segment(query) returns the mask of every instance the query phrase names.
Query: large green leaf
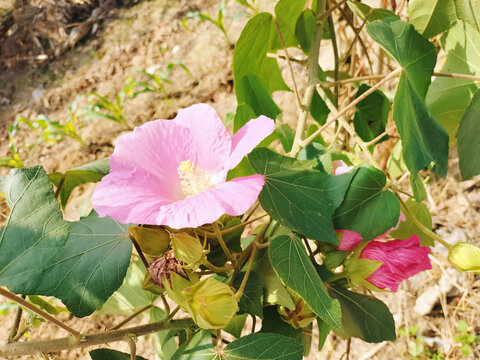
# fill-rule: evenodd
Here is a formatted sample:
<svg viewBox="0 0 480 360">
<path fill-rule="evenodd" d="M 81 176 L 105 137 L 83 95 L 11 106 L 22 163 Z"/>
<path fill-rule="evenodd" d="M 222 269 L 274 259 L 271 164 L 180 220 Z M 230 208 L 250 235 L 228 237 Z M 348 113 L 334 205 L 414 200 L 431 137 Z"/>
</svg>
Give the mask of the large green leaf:
<svg viewBox="0 0 480 360">
<path fill-rule="evenodd" d="M 413 24 L 417 31 L 427 38 L 430 38 L 449 29 L 457 20 L 464 20 L 470 22 L 471 25 L 475 26 L 476 30 L 480 30 L 480 2 L 477 0 L 411 0 L 408 6 L 408 10 L 410 21 Z"/>
<path fill-rule="evenodd" d="M 376 90 L 356 105 L 357 109 L 354 118 L 354 124 L 355 130 L 362 140 L 367 142 L 372 140 L 384 132 L 390 110 L 390 103 L 386 96 L 380 90 Z M 371 87 L 362 83 L 356 95 L 356 99 Z"/>
<path fill-rule="evenodd" d="M 317 315 L 334 328 L 341 329 L 341 316 L 339 303 L 328 296 L 323 282 L 308 256 L 300 239 L 291 235 L 283 235 L 272 240 L 269 247 L 269 256 L 272 267 L 285 284 L 300 295 Z"/>
<path fill-rule="evenodd" d="M 224 350 L 227 359 L 232 360 L 301 360 L 303 356 L 303 346 L 299 344 L 294 340 L 288 337 L 282 335 L 270 333 L 256 333 L 238 339 L 227 345 Z"/>
<path fill-rule="evenodd" d="M 75 316 L 80 317 L 89 315 L 105 302 L 122 283 L 130 261 L 131 251 L 131 242 L 127 234 L 127 225 L 123 225 L 107 217 L 99 219 L 97 213 L 93 212 L 87 217 L 83 218 L 79 221 L 71 223 L 71 231 L 67 242 L 63 248 L 58 250 L 54 259 L 50 263 L 45 264 L 40 278 L 35 281 L 31 281 L 28 286 L 14 287 L 14 291 L 26 294 L 50 295 L 59 298 Z"/>
<path fill-rule="evenodd" d="M 313 41 L 315 24 L 315 14 L 311 9 L 307 9 L 302 12 L 297 21 L 295 29 L 295 35 L 297 40 L 305 54 L 310 54 L 311 46 Z"/>
<path fill-rule="evenodd" d="M 462 176 L 464 180 L 471 178 L 472 176 L 480 174 L 480 94 L 480 90 L 477 90 L 466 111 L 461 121 L 457 136 L 458 140 L 458 145 L 459 163 Z"/>
<path fill-rule="evenodd" d="M 406 77 L 402 74 L 397 90 L 394 101 L 393 118 L 395 122 L 402 141 L 403 155 L 406 164 L 411 173 L 415 173 L 434 162 L 433 172 L 441 176 L 445 176 L 447 171 L 449 137 L 446 131 L 430 115 L 425 103 L 412 86 Z"/>
<path fill-rule="evenodd" d="M 447 131 L 451 136 L 450 140 L 454 140 L 461 119 L 466 109 L 469 102 L 480 85 L 472 80 L 456 78 L 437 77 L 432 83 L 427 94 L 426 101 L 430 113 Z M 480 63 L 479 59 L 480 49 L 480 33 L 471 25 L 462 21 L 458 21 L 447 33 L 442 36 L 441 43 L 446 55 L 446 61 L 441 72 L 444 73 L 458 73 L 476 76 L 480 76 Z"/>
<path fill-rule="evenodd" d="M 386 179 L 385 175 L 378 169 L 371 167 L 360 167 L 356 173 L 345 196 L 344 201 L 336 211 L 333 219 L 335 224 L 335 228 L 341 230 L 349 230 L 359 232 L 364 240 L 370 240 L 384 233 L 396 225 L 400 212 L 400 205 L 395 195 L 390 191 L 385 189 Z"/>
<path fill-rule="evenodd" d="M 257 116 L 264 115 L 274 120 L 281 111 L 272 99 L 267 91 L 262 84 L 257 76 L 252 74 L 250 74 L 242 77 L 237 80 L 238 88 L 236 93 L 238 101 L 248 104 Z"/>
<path fill-rule="evenodd" d="M 295 30 L 297 21 L 302 13 L 306 0 L 298 0 L 294 1 L 288 0 L 280 0 L 275 7 L 275 12 L 276 18 L 280 28 L 281 33 L 287 47 L 292 47 L 297 45 L 298 43 L 297 39 L 295 35 Z"/>
<path fill-rule="evenodd" d="M 354 172 L 350 172 L 344 175 L 338 176 L 329 175 L 315 170 L 306 170 L 305 165 L 311 167 L 316 161 L 300 161 L 280 155 L 265 148 L 258 148 L 247 157 L 256 172 L 263 175 L 265 179 L 265 184 L 259 196 L 259 201 L 266 212 L 281 224 L 312 239 L 338 244 L 335 234 L 331 217 L 335 210 L 341 203 Z"/>
<path fill-rule="evenodd" d="M 59 173 L 55 173 L 49 174 L 50 179 L 55 186 L 58 186 L 62 179 L 64 177 L 64 182 L 59 194 L 60 203 L 64 209 L 74 188 L 80 185 L 91 182 L 99 182 L 103 177 L 109 173 L 109 158 L 99 160 L 95 161 L 67 171 L 65 174 Z"/>
<path fill-rule="evenodd" d="M 130 360 L 131 358 L 130 354 L 125 353 L 114 350 L 108 349 L 96 349 L 89 352 L 90 356 L 92 360 Z M 136 358 L 138 360 L 146 360 L 145 358 L 137 355 Z"/>
<path fill-rule="evenodd" d="M 405 213 L 406 221 L 400 222 L 398 228 L 392 231 L 389 235 L 395 238 L 404 240 L 410 238 L 413 234 L 417 234 L 420 238 L 422 246 L 434 246 L 434 241 L 429 234 L 424 232 L 417 226 L 408 213 Z M 416 219 L 427 228 L 432 231 L 432 218 L 430 213 L 428 209 L 425 204 L 421 203 L 417 203 L 414 199 L 408 199 L 405 203 L 406 206 Z"/>
<path fill-rule="evenodd" d="M 436 61 L 436 51 L 435 46 L 417 32 L 412 25 L 396 18 L 384 18 L 367 24 L 367 31 L 371 38 L 382 46 L 399 64 L 403 68 L 403 72 L 411 85 L 422 99 L 424 99 L 428 88 Z"/>
<path fill-rule="evenodd" d="M 267 52 L 281 47 L 273 17 L 268 13 L 260 13 L 249 20 L 247 24 L 244 28 L 236 44 L 233 57 L 233 70 L 235 90 L 237 94 L 238 103 L 245 102 L 240 98 L 238 98 L 238 94 L 242 92 L 240 80 L 247 75 L 253 75 L 257 76 L 260 82 L 269 94 L 278 90 L 289 90 L 282 77 L 281 72 L 275 59 L 270 58 L 266 56 Z"/>
<path fill-rule="evenodd" d="M 158 296 L 156 296 L 150 292 L 142 290 L 142 285 L 145 277 L 146 271 L 144 264 L 140 261 L 132 261 L 128 269 L 122 284 L 118 290 L 113 293 L 103 305 L 97 314 L 124 315 L 130 315 L 143 308 L 148 305 L 152 304 Z"/>
<path fill-rule="evenodd" d="M 0 285 L 9 286 L 12 290 L 26 294 L 25 289 L 29 289 L 41 281 L 43 269 L 53 263 L 53 259 L 66 243 L 69 233 L 70 224 L 62 219 L 62 214 L 57 201 L 54 197 L 52 186 L 47 175 L 40 165 L 29 169 L 16 169 L 11 171 L 10 175 L 2 178 L 0 191 L 5 193 L 11 212 L 6 226 L 0 230 Z M 33 291 L 29 294 L 36 295 Z"/>
<path fill-rule="evenodd" d="M 238 303 L 240 314 L 244 312 L 255 316 L 255 315 L 263 319 L 263 289 L 264 281 L 262 277 L 258 274 L 254 272 L 251 272 L 248 278 L 243 294 Z M 242 282 L 245 275 L 245 271 L 236 276 L 233 283 L 233 287 L 238 290 Z"/>
<path fill-rule="evenodd" d="M 368 342 L 378 343 L 384 341 L 392 341 L 396 339 L 395 325 L 393 317 L 387 306 L 381 301 L 374 297 L 360 294 L 349 291 L 340 287 L 331 286 L 329 289 L 329 294 L 340 302 L 342 310 L 342 317 L 343 331 L 340 333 L 345 337 L 356 337 Z"/>
</svg>

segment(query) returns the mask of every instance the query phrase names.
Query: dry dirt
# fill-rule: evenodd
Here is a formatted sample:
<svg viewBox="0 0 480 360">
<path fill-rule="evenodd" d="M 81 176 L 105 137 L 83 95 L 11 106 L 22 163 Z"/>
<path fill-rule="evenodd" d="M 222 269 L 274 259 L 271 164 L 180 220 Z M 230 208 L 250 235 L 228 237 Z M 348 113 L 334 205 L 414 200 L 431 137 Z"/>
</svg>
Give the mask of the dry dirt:
<svg viewBox="0 0 480 360">
<path fill-rule="evenodd" d="M 224 120 L 236 108 L 231 67 L 233 51 L 219 30 L 209 23 L 187 22 L 192 32 L 183 28 L 181 19 L 189 11 L 196 10 L 215 15 L 220 0 L 152 0 L 141 2 L 132 8 L 114 11 L 109 18 L 101 21 L 99 30 L 74 48 L 48 64 L 40 67 L 24 67 L 20 71 L 0 73 L 0 158 L 8 154 L 6 127 L 21 115 L 32 119 L 39 114 L 45 114 L 56 120 L 66 119 L 68 113 L 67 108 L 79 94 L 87 94 L 91 91 L 111 95 L 119 91 L 129 76 L 139 76 L 135 71 L 153 67 L 164 69 L 171 61 L 180 61 L 189 69 L 191 76 L 176 66 L 171 75 L 172 83 L 166 86 L 168 101 L 163 94 L 143 94 L 128 103 L 125 108 L 125 116 L 132 126 L 157 118 L 169 119 L 175 116 L 178 109 L 200 102 L 210 103 Z M 379 294 L 389 305 L 395 317 L 397 328 L 419 325 L 420 331 L 433 345 L 432 350 L 441 347 L 447 350 L 449 360 L 463 358 L 453 340 L 458 319 L 463 319 L 478 332 L 477 322 L 480 306 L 480 281 L 478 275 L 454 273 L 455 284 L 449 297 L 445 296 L 428 315 L 420 316 L 414 312 L 415 298 L 428 287 L 437 283 L 448 267 L 445 251 L 436 247 L 432 253 L 434 269 L 404 282 L 397 294 Z M 459 183 L 457 159 L 452 155 L 450 165 L 454 174 L 444 179 L 434 178 L 429 189 L 429 206 L 434 216 L 434 226 L 452 242 L 468 236 L 475 243 L 480 244 L 480 182 L 478 178 L 467 182 Z M 29 154 L 23 149 L 21 155 L 26 167 L 41 163 L 47 172 L 62 171 L 109 155 L 113 150 L 115 139 L 124 131 L 120 125 L 103 119 L 97 119 L 85 123 L 80 132 L 89 145 L 86 149 L 68 138 L 51 146 L 41 143 Z M 408 338 L 399 337 L 395 343 L 367 344 L 355 339 L 350 343 L 350 359 L 413 359 L 407 349 Z M 104 330 L 122 319 L 118 317 L 92 315 L 79 321 L 63 313 L 59 317 L 73 327 L 86 333 Z M 346 342 L 330 333 L 322 352 L 317 351 L 315 340 L 308 359 L 345 359 Z M 76 219 L 88 209 L 92 186 L 84 186 L 74 191 L 74 198 L 67 210 L 66 219 Z M 235 40 L 248 18 L 242 17 L 232 22 L 232 15 L 242 8 L 232 0 L 227 2 L 229 12 L 227 19 L 230 37 Z M 293 122 L 296 116 L 295 101 L 292 94 L 276 94 L 284 112 L 282 121 Z M 67 335 L 64 331 L 43 323 L 28 339 L 46 339 Z M 151 337 L 138 341 L 138 354 L 148 359 L 157 359 Z M 52 355 L 52 359 L 88 359 L 87 348 Z M 12 313 L 1 316 L 0 339 L 6 339 L 13 317 Z M 32 144 L 37 135 L 24 127 L 18 137 L 27 144 Z M 112 343 L 109 347 L 127 352 L 129 347 L 123 343 Z M 87 95 L 79 99 L 79 108 L 87 105 Z M 306 74 L 299 68 L 294 68 L 299 78 Z M 146 323 L 146 319 L 137 319 L 130 324 Z M 470 358 L 480 358 L 478 348 Z M 6 174 L 9 170 L 0 167 L 0 174 Z M 428 359 L 432 357 L 421 355 L 418 359 Z M 322 65 L 331 63 L 328 56 Z M 34 357 L 18 357 L 25 360 Z"/>
</svg>

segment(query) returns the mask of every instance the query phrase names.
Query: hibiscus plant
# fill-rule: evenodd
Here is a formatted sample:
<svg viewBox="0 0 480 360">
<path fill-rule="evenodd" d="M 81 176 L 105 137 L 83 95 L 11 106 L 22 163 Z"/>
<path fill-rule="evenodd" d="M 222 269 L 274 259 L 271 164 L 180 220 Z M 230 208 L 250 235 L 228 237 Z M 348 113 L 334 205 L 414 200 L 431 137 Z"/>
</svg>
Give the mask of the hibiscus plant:
<svg viewBox="0 0 480 360">
<path fill-rule="evenodd" d="M 135 340 L 140 336 L 154 333 L 159 356 L 165 359 L 300 359 L 310 352 L 314 325 L 320 349 L 330 331 L 346 339 L 354 337 L 373 343 L 396 340 L 395 321 L 387 305 L 375 297 L 376 292 L 396 292 L 402 281 L 431 267 L 429 251 L 436 241 L 448 248 L 451 265 L 462 271 L 480 271 L 480 249 L 467 242 L 450 245 L 432 230 L 432 220 L 426 201 L 426 177 L 447 175 L 449 143 L 457 147 L 461 174 L 464 180 L 479 174 L 480 101 L 478 59 L 480 32 L 478 27 L 479 7 L 464 9 L 461 1 L 453 0 L 456 9 L 434 5 L 437 1 L 412 0 L 408 4 L 408 20 L 404 11 L 371 8 L 361 2 L 313 0 L 279 0 L 272 13 L 260 12 L 248 20 L 233 50 L 234 89 L 238 103 L 232 129 L 227 129 L 212 106 L 200 103 L 180 110 L 174 119 L 149 121 L 120 137 L 111 156 L 61 173 L 47 174 L 41 166 L 17 169 L 0 179 L 0 188 L 10 207 L 8 223 L 0 233 L 0 294 L 21 306 L 7 343 L 0 346 L 0 357 L 52 352 L 125 340 L 130 346 L 130 356 L 107 349 L 91 351 L 92 359 L 135 357 Z M 100 333 L 85 333 L 57 319 L 53 307 L 38 295 L 57 297 L 74 317 L 80 318 L 97 313 L 129 316 L 113 328 Z M 39 341 L 19 341 L 21 308 L 71 333 L 68 337 Z M 79 221 L 65 221 L 62 213 L 75 187 L 88 182 L 99 182 L 92 197 L 93 211 Z M 288 122 L 271 94 L 290 90 L 298 107 L 298 119 Z M 334 44 L 334 69 L 323 68 L 318 56 L 325 40 Z M 349 17 L 355 37 L 340 40 L 339 23 Z M 149 319 L 145 325 L 129 326 L 128 322 L 141 315 Z M 443 69 L 435 69 L 439 50 L 446 59 Z M 375 58 L 377 73 L 373 72 L 371 58 Z"/>
</svg>

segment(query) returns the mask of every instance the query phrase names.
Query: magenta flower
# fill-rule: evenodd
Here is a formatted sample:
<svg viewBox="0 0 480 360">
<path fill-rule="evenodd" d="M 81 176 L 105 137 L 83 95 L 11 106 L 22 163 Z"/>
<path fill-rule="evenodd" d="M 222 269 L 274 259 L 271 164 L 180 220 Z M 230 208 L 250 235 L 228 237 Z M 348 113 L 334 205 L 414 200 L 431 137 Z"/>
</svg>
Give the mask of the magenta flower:
<svg viewBox="0 0 480 360">
<path fill-rule="evenodd" d="M 250 121 L 231 137 L 213 108 L 205 104 L 198 104 L 179 111 L 174 120 L 158 120 L 146 123 L 120 138 L 110 159 L 110 173 L 104 177 L 95 190 L 92 199 L 93 206 L 100 216 L 109 216 L 120 222 L 157 225 L 167 225 L 174 228 L 195 227 L 214 222 L 223 214 L 236 216 L 245 213 L 255 202 L 265 182 L 261 175 L 254 175 L 226 181 L 227 172 L 232 169 L 267 136 L 274 131 L 274 121 L 263 116 Z"/>
<path fill-rule="evenodd" d="M 396 292 L 400 282 L 422 271 L 428 270 L 432 268 L 428 255 L 431 250 L 427 247 L 420 246 L 420 238 L 415 234 L 408 239 L 404 240 L 378 241 L 374 240 L 370 241 L 366 247 L 361 252 L 359 258 L 384 262 L 379 268 L 365 279 L 378 288 Z"/>
</svg>

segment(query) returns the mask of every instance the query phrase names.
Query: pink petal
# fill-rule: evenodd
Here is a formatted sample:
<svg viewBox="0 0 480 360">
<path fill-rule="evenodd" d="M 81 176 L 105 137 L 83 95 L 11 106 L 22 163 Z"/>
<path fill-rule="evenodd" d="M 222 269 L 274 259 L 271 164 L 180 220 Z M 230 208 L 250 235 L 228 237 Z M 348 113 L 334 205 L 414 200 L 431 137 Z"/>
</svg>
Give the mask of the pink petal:
<svg viewBox="0 0 480 360">
<path fill-rule="evenodd" d="M 233 169 L 242 160 L 244 156 L 248 154 L 264 139 L 274 131 L 275 127 L 273 120 L 264 116 L 259 117 L 251 120 L 235 133 L 232 139 L 232 146 L 231 153 L 226 165 L 227 169 Z"/>
<path fill-rule="evenodd" d="M 347 172 L 353 168 L 355 167 L 353 166 L 348 166 L 341 160 L 336 160 L 332 162 L 333 170 L 333 174 L 336 175 L 341 175 Z"/>
<path fill-rule="evenodd" d="M 161 207 L 157 213 L 157 225 L 166 225 L 178 229 L 186 227 L 196 227 L 216 221 L 221 215 L 226 214 L 234 216 L 240 215 L 246 212 L 255 202 L 264 184 L 264 178 L 260 175 L 252 175 L 250 176 L 237 178 L 228 182 L 222 183 L 215 188 L 204 191 L 194 196 Z"/>
<path fill-rule="evenodd" d="M 156 215 L 161 206 L 171 203 L 169 196 L 162 187 L 160 182 L 153 175 L 141 169 L 134 169 L 130 172 L 124 171 L 115 171 L 105 176 L 97 186 L 92 197 L 93 207 L 100 217 L 108 216 L 122 223 L 151 224 L 156 224 Z"/>
<path fill-rule="evenodd" d="M 215 174 L 223 171 L 226 175 L 224 168 L 230 154 L 231 148 L 231 139 L 226 129 L 214 108 L 206 104 L 196 104 L 184 109 L 179 110 L 173 122 L 189 129 L 191 133 L 192 144 L 198 157 L 190 159 L 195 162 L 197 166 L 208 174 Z"/>
<path fill-rule="evenodd" d="M 337 250 L 342 251 L 353 251 L 358 244 L 363 240 L 362 236 L 358 233 L 354 231 L 344 230 L 335 230 L 336 233 L 343 233 L 343 235 L 340 241 L 340 245 L 338 246 Z"/>
<path fill-rule="evenodd" d="M 195 159 L 194 148 L 190 131 L 170 120 L 156 120 L 135 128 L 133 132 L 122 136 L 117 143 L 114 152 L 110 157 L 110 173 L 125 172 L 129 173 L 135 169 L 140 169 L 153 176 L 156 180 L 165 190 L 164 196 L 172 201 L 184 198 L 177 169 L 182 161 Z M 119 193 L 112 199 L 112 203 L 116 202 Z"/>
</svg>

